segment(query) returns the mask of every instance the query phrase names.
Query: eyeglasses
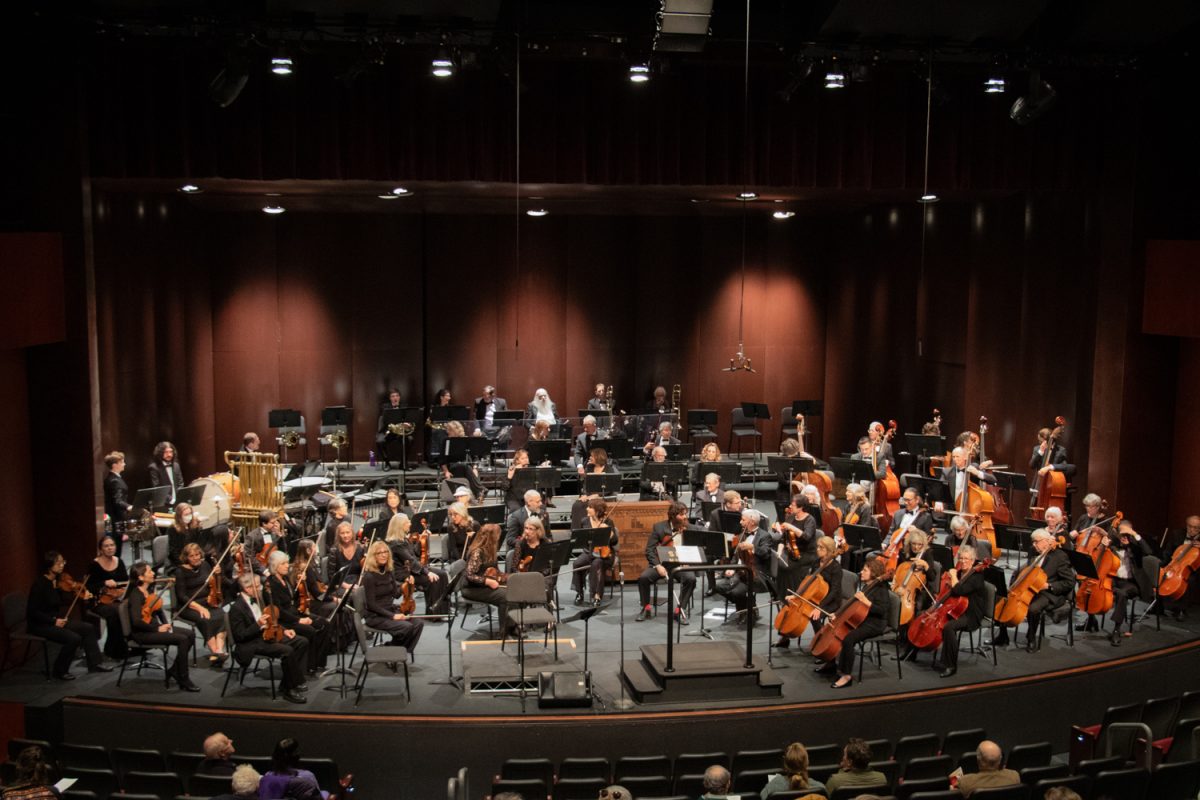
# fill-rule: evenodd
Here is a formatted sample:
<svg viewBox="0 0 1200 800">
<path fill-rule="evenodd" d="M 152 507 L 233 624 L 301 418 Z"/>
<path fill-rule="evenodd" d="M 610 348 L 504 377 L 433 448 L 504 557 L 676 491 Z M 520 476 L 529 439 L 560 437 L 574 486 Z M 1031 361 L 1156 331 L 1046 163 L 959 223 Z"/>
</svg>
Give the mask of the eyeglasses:
<svg viewBox="0 0 1200 800">
<path fill-rule="evenodd" d="M 625 796 L 623 792 L 619 790 L 614 790 L 604 789 L 600 791 L 599 797 L 603 800 L 610 797 L 613 800 L 621 800 Z"/>
</svg>

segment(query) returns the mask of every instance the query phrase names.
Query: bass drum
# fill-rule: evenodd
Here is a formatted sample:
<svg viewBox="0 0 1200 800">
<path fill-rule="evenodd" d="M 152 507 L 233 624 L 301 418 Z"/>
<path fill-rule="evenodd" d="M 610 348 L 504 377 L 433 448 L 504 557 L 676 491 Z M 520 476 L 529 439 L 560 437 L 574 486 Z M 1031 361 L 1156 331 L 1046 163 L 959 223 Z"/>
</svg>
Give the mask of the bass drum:
<svg viewBox="0 0 1200 800">
<path fill-rule="evenodd" d="M 241 492 L 240 479 L 231 472 L 211 473 L 206 479 L 214 481 L 219 484 L 226 494 L 232 501 L 234 505 L 240 505 L 241 501 Z"/>
<path fill-rule="evenodd" d="M 190 483 L 189 487 L 204 486 L 203 498 L 195 505 L 194 510 L 200 517 L 202 528 L 210 528 L 220 524 L 228 524 L 231 518 L 231 499 L 223 484 L 215 479 L 223 477 L 221 473 L 210 477 L 199 478 Z"/>
</svg>

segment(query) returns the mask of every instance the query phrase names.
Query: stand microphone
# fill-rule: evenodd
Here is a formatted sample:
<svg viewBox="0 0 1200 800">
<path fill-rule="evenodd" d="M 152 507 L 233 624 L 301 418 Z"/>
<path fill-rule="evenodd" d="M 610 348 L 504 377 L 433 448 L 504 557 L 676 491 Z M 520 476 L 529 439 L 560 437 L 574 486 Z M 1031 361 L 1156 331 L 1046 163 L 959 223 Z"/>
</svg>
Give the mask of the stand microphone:
<svg viewBox="0 0 1200 800">
<path fill-rule="evenodd" d="M 620 657 L 618 669 L 618 682 L 620 686 L 620 696 L 612 701 L 613 708 L 624 711 L 631 710 L 634 706 L 633 701 L 625 695 L 625 681 L 623 677 L 624 649 L 625 616 L 624 611 L 624 574 L 623 570 L 617 574 L 622 587 L 619 603 L 619 625 Z"/>
</svg>

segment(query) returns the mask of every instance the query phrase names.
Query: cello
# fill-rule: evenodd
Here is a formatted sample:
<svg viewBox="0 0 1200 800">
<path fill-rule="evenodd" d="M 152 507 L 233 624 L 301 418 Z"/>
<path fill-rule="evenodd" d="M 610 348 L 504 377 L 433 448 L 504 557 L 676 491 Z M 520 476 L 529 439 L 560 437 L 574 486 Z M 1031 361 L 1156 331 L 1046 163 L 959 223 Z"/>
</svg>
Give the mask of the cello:
<svg viewBox="0 0 1200 800">
<path fill-rule="evenodd" d="M 1195 539 L 1189 538 L 1176 548 L 1169 563 L 1160 569 L 1160 581 L 1158 592 L 1160 596 L 1172 599 L 1181 599 L 1187 591 L 1191 574 L 1195 570 L 1200 559 L 1200 543 Z"/>
<path fill-rule="evenodd" d="M 986 484 L 983 488 L 992 495 L 994 507 L 993 516 L 994 520 L 1004 525 L 1011 525 L 1013 521 L 1013 515 L 1005 499 L 1003 490 L 995 484 Z M 987 458 L 985 453 L 986 435 L 988 431 L 988 420 L 986 416 L 981 416 L 978 437 L 978 455 L 981 470 L 992 466 L 993 462 Z M 1064 504 L 1061 508 L 1066 508 Z"/>
<path fill-rule="evenodd" d="M 828 582 L 815 570 L 803 580 L 796 590 L 790 592 L 790 596 L 777 613 L 774 625 L 781 636 L 796 638 L 800 637 L 810 621 L 809 609 L 818 608 L 820 603 L 829 593 Z"/>
<path fill-rule="evenodd" d="M 1060 471 L 1045 468 L 1051 467 L 1051 459 L 1067 424 L 1066 418 L 1060 415 L 1055 418 L 1056 426 L 1051 432 L 1045 444 L 1045 452 L 1036 482 L 1036 494 L 1033 498 L 1029 509 L 1030 519 L 1044 520 L 1045 509 L 1054 505 L 1061 509 L 1066 509 L 1067 480 L 1065 475 Z"/>
<path fill-rule="evenodd" d="M 1079 577 L 1079 585 L 1076 595 L 1076 608 L 1090 615 L 1106 614 L 1114 606 L 1113 579 L 1120 567 L 1120 558 L 1111 551 L 1107 535 L 1104 540 L 1095 545 L 1089 553 L 1096 567 L 1097 578 Z M 1118 524 L 1122 516 L 1121 512 L 1117 512 L 1116 519 Z"/>
<path fill-rule="evenodd" d="M 939 593 L 930 608 L 913 618 L 907 629 L 908 638 L 913 647 L 919 650 L 928 650 L 935 649 L 941 645 L 944 627 L 949 620 L 959 618 L 968 609 L 969 601 L 966 596 L 951 596 L 953 586 L 950 582 L 950 572 L 943 576 Z M 981 572 L 994 563 L 994 557 L 976 563 L 971 570 L 972 574 Z"/>
<path fill-rule="evenodd" d="M 992 615 L 996 624 L 1017 626 L 1026 619 L 1029 606 L 1035 596 L 1048 586 L 1048 577 L 1041 565 L 1044 563 L 1044 553 L 1020 570 L 1015 578 L 1006 596 L 997 602 Z M 1058 547 L 1058 540 L 1051 538 L 1051 549 Z"/>
<path fill-rule="evenodd" d="M 915 567 L 912 560 L 899 564 L 895 571 L 890 590 L 897 595 L 901 602 L 900 625 L 907 625 L 912 619 L 915 613 L 916 598 L 921 591 L 929 592 L 926 585 L 926 570 Z"/>
<path fill-rule="evenodd" d="M 855 595 L 846 600 L 833 615 L 826 614 L 827 622 L 815 636 L 810 649 L 811 654 L 816 658 L 828 661 L 836 659 L 841 650 L 845 636 L 860 625 L 867 618 L 871 605 L 862 601 Z M 864 595 L 877 585 L 888 582 L 892 576 L 885 572 L 881 576 L 866 583 L 860 591 Z"/>
<path fill-rule="evenodd" d="M 900 491 L 898 479 L 890 465 L 886 465 L 884 478 L 877 480 L 875 487 L 875 513 L 883 514 L 889 519 L 899 508 Z M 898 426 L 896 420 L 889 420 L 888 427 L 881 440 L 881 444 L 890 442 L 896 433 Z M 872 469 L 877 472 L 877 449 L 873 447 Z"/>
</svg>

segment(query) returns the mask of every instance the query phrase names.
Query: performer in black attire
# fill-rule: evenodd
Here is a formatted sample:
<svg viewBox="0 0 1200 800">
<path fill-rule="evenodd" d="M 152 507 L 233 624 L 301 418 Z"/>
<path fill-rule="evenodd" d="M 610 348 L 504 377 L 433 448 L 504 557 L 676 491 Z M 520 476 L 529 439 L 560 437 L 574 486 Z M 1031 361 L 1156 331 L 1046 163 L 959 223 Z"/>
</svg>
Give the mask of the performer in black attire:
<svg viewBox="0 0 1200 800">
<path fill-rule="evenodd" d="M 1161 541 L 1161 562 L 1165 567 L 1172 559 L 1177 549 L 1189 541 L 1193 547 L 1200 548 L 1200 515 L 1190 515 L 1185 519 L 1185 529 L 1172 529 Z M 1178 620 L 1182 620 L 1198 585 L 1200 585 L 1200 570 L 1193 570 L 1189 576 L 1188 585 L 1182 596 L 1176 598 L 1168 597 L 1163 599 L 1164 610 Z"/>
<path fill-rule="evenodd" d="M 543 518 L 546 512 L 543 508 L 543 498 L 537 490 L 529 489 L 523 494 L 524 505 L 518 509 L 509 514 L 506 524 L 505 546 L 511 549 L 521 536 L 526 522 L 532 518 Z M 549 522 L 548 517 L 543 520 L 543 527 L 547 527 Z"/>
<path fill-rule="evenodd" d="M 402 469 L 409 469 L 408 465 L 404 460 L 411 444 L 411 433 L 407 436 L 400 436 L 388 430 L 384 414 L 389 410 L 397 410 L 401 408 L 401 393 L 396 387 L 388 390 L 387 401 L 380 406 L 380 412 L 377 422 L 377 430 L 376 441 L 385 471 L 389 469 L 394 462 L 400 464 Z M 404 439 L 409 439 L 409 444 L 404 443 Z"/>
<path fill-rule="evenodd" d="M 764 520 L 760 512 L 754 509 L 741 510 L 740 522 L 741 526 L 737 546 L 731 556 L 732 560 L 744 562 L 744 554 L 753 556 L 753 586 L 756 593 L 773 592 L 773 583 L 770 578 L 772 563 L 775 558 L 773 550 L 775 543 L 770 532 L 761 526 Z M 728 570 L 718 574 L 713 591 L 731 602 L 742 614 L 742 620 L 752 626 L 757 619 L 757 612 L 749 607 L 751 579 L 743 570 Z"/>
<path fill-rule="evenodd" d="M 478 533 L 481 528 L 480 523 L 472 518 L 465 503 L 455 502 L 449 506 L 447 516 L 446 531 L 449 535 L 447 539 L 448 559 L 453 561 L 463 557 L 464 549 L 467 545 L 468 539 Z"/>
<path fill-rule="evenodd" d="M 515 473 L 519 470 L 530 466 L 528 450 L 523 448 L 515 450 L 507 471 L 507 479 L 505 495 L 505 504 L 508 512 L 512 512 L 520 508 L 523 503 L 523 496 L 515 485 L 513 480 Z"/>
<path fill-rule="evenodd" d="M 89 672 L 110 672 L 110 668 L 101 663 L 97 629 L 89 623 L 60 616 L 65 613 L 60 594 L 59 582 L 67 561 L 56 551 L 49 551 L 43 559 L 43 572 L 31 585 L 28 597 L 26 616 L 28 632 L 62 645 L 52 668 L 52 676 L 60 680 L 73 680 L 75 676 L 70 673 L 70 666 L 78 648 L 82 645 L 85 652 Z M 90 596 L 85 589 L 81 592 L 81 599 L 85 600 Z"/>
<path fill-rule="evenodd" d="M 830 686 L 835 689 L 845 688 L 853 683 L 853 663 L 855 655 L 855 646 L 858 642 L 882 634 L 886 628 L 890 599 L 890 590 L 886 581 L 881 581 L 865 592 L 860 590 L 855 596 L 869 607 L 868 615 L 860 625 L 845 635 L 833 668 L 838 672 L 838 679 Z M 867 559 L 859 575 L 860 580 L 865 583 L 880 578 L 885 573 L 886 563 L 881 557 Z M 828 672 L 833 670 L 828 665 L 816 668 L 818 672 Z M 828 622 L 833 623 L 832 617 Z"/>
<path fill-rule="evenodd" d="M 1046 454 L 1052 431 L 1048 428 L 1042 428 L 1037 433 L 1038 443 L 1033 446 L 1028 466 L 1030 470 L 1037 470 L 1040 475 L 1044 471 L 1058 471 L 1063 473 L 1066 478 L 1070 479 L 1076 472 L 1075 465 L 1069 463 L 1066 449 L 1063 445 L 1056 443 L 1047 463 Z"/>
<path fill-rule="evenodd" d="M 289 556 L 285 553 L 277 550 L 271 553 L 268 562 L 268 577 L 264 586 L 264 602 L 279 608 L 279 622 L 286 629 L 291 630 L 308 641 L 306 663 L 309 672 L 314 673 L 324 668 L 329 645 L 324 620 L 313 616 L 310 612 L 302 612 L 298 606 L 297 591 L 292 584 Z"/>
<path fill-rule="evenodd" d="M 583 432 L 575 438 L 573 454 L 579 473 L 583 474 L 584 467 L 590 456 L 597 441 L 605 437 L 598 432 L 597 421 L 595 417 L 589 414 L 585 416 L 582 421 Z"/>
<path fill-rule="evenodd" d="M 995 484 L 996 480 L 991 473 L 970 462 L 970 451 L 963 447 L 956 447 L 952 452 L 952 465 L 942 469 L 942 480 L 948 486 L 953 502 L 954 509 L 964 511 L 967 491 L 966 486 L 967 482 Z"/>
<path fill-rule="evenodd" d="M 405 495 L 401 494 L 397 488 L 393 487 L 386 490 L 384 507 L 380 511 L 376 518 L 377 521 L 388 521 L 396 514 L 401 513 L 406 514 L 410 519 L 414 516 L 414 512 Z"/>
<path fill-rule="evenodd" d="M 308 641 L 291 630 L 284 628 L 282 641 L 270 642 L 264 640 L 262 633 L 268 621 L 263 612 L 263 597 L 260 577 L 248 571 L 238 578 L 240 592 L 237 598 L 229 607 L 229 619 L 234 642 L 234 658 L 243 666 L 248 666 L 256 656 L 268 656 L 281 658 L 282 674 L 279 687 L 281 696 L 290 703 L 303 704 L 307 702 L 304 693 L 307 689 L 304 673 L 307 655 Z"/>
<path fill-rule="evenodd" d="M 595 528 L 609 526 L 610 532 L 607 553 L 600 547 L 582 553 L 573 561 L 573 577 L 572 581 L 576 594 L 576 603 L 580 605 L 583 601 L 582 593 L 586 576 L 593 605 L 599 605 L 605 584 L 605 575 L 612 567 L 617 556 L 619 541 L 618 528 L 607 519 L 608 505 L 604 499 L 596 497 L 587 502 L 587 521 L 583 528 Z"/>
<path fill-rule="evenodd" d="M 1033 653 L 1037 648 L 1038 631 L 1042 615 L 1048 611 L 1069 610 L 1066 604 L 1076 583 L 1076 575 L 1065 552 L 1059 549 L 1056 539 L 1045 529 L 1036 529 L 1030 536 L 1036 555 L 1031 556 L 1027 562 L 1041 568 L 1047 576 L 1047 586 L 1033 597 L 1029 604 L 1026 620 L 1027 624 L 1026 650 Z M 993 642 L 995 646 L 1005 646 L 1009 641 L 1007 626 L 999 626 L 1000 630 Z M 1010 586 L 1020 574 L 1019 570 L 1013 574 Z"/>
<path fill-rule="evenodd" d="M 352 525 L 348 520 L 337 525 L 334 545 L 329 549 L 329 590 L 332 596 L 339 596 L 354 586 L 358 581 L 366 551 L 363 545 L 355 541 Z"/>
<path fill-rule="evenodd" d="M 106 635 L 103 650 L 105 655 L 115 660 L 126 657 L 127 647 L 118 612 L 118 602 L 126 593 L 129 581 L 128 571 L 117 555 L 117 546 L 113 536 L 105 535 L 99 540 L 97 557 L 90 563 L 86 579 L 87 590 L 94 596 L 91 612 L 105 620 Z M 107 600 L 100 602 L 104 594 L 109 595 Z"/>
<path fill-rule="evenodd" d="M 1080 542 L 1080 537 L 1086 536 L 1094 528 L 1105 534 L 1111 529 L 1111 522 L 1104 522 L 1104 501 L 1100 496 L 1094 493 L 1089 493 L 1081 500 L 1085 511 L 1075 521 L 1073 528 L 1068 534 L 1069 546 L 1073 549 L 1077 549 Z"/>
<path fill-rule="evenodd" d="M 676 501 L 667 508 L 667 520 L 656 523 L 647 539 L 645 554 L 648 565 L 637 581 L 642 610 L 634 620 L 639 622 L 650 618 L 653 608 L 651 602 L 651 588 L 653 584 L 666 579 L 668 575 L 667 567 L 661 562 L 656 549 L 661 546 L 671 546 L 675 537 L 680 536 L 687 527 L 687 506 Z M 678 604 L 671 598 L 673 611 L 681 625 L 688 624 L 685 609 L 688 605 L 696 586 L 696 577 L 694 572 L 687 570 L 676 570 L 674 574 L 679 594 Z"/>
<path fill-rule="evenodd" d="M 174 509 L 174 519 L 172 525 L 166 530 L 168 556 L 166 570 L 168 574 L 173 574 L 179 563 L 184 547 L 190 543 L 200 543 L 201 523 L 192 506 L 186 503 L 178 503 Z"/>
<path fill-rule="evenodd" d="M 150 485 L 154 487 L 171 486 L 171 493 L 167 503 L 173 507 L 176 502 L 176 490 L 184 487 L 185 483 L 181 469 L 177 461 L 177 451 L 173 444 L 166 440 L 157 444 L 154 450 L 152 460 L 148 468 Z"/>
<path fill-rule="evenodd" d="M 816 517 L 801 495 L 795 495 L 785 510 L 785 517 L 774 525 L 770 534 L 773 543 L 783 543 L 782 553 L 787 565 L 778 567 L 775 577 L 779 600 L 785 599 L 788 592 L 796 589 L 803 577 L 809 573 L 817 563 L 816 545 L 818 526 Z"/>
<path fill-rule="evenodd" d="M 385 539 L 392 552 L 394 573 L 398 582 L 410 581 L 424 593 L 426 614 L 448 614 L 449 606 L 446 596 L 448 584 L 448 576 L 445 571 L 422 563 L 418 547 L 409 538 L 411 530 L 411 522 L 406 514 L 397 514 L 390 519 Z"/>
<path fill-rule="evenodd" d="M 1138 534 L 1130 520 L 1122 519 L 1117 531 L 1110 532 L 1110 551 L 1120 559 L 1120 565 L 1113 579 L 1114 604 L 1110 619 L 1113 623 L 1113 630 L 1109 637 L 1110 643 L 1114 646 L 1119 646 L 1122 636 L 1132 636 L 1132 630 L 1126 631 L 1123 635 L 1120 629 L 1125 620 L 1128 609 L 1128 600 L 1135 597 L 1152 595 L 1151 591 L 1141 591 L 1148 578 L 1143 572 L 1142 563 L 1144 556 L 1152 554 L 1150 548 L 1146 541 Z M 1150 580 L 1157 580 L 1156 576 Z"/>
<path fill-rule="evenodd" d="M 116 547 L 116 557 L 120 559 L 124 535 L 121 529 L 122 524 L 129 520 L 133 506 L 128 502 L 129 498 L 128 486 L 122 476 L 126 464 L 124 452 L 114 451 L 105 456 L 104 462 L 109 471 L 104 478 L 105 511 L 112 525 L 113 536 Z"/>
<path fill-rule="evenodd" d="M 471 538 L 464 557 L 466 562 L 464 573 L 465 585 L 461 592 L 463 598 L 478 603 L 485 603 L 496 607 L 501 627 L 505 626 L 507 617 L 506 588 L 498 578 L 487 574 L 488 570 L 493 568 L 498 571 L 497 549 L 499 544 L 500 534 L 500 526 L 490 523 L 481 527 L 478 534 Z"/>
<path fill-rule="evenodd" d="M 940 670 L 940 676 L 944 678 L 954 675 L 957 671 L 958 649 L 958 632 L 978 628 L 985 614 L 984 603 L 986 595 L 986 583 L 982 572 L 974 569 L 977 559 L 976 548 L 962 545 L 958 552 L 956 567 L 948 572 L 951 588 L 950 597 L 968 597 L 968 609 L 957 619 L 951 620 L 944 625 L 942 633 L 942 656 L 940 664 L 936 659 L 933 664 L 934 670 Z"/>
<path fill-rule="evenodd" d="M 133 563 L 130 572 L 135 584 L 128 593 L 128 609 L 131 627 L 131 638 L 140 645 L 168 645 L 176 648 L 175 662 L 167 669 L 182 690 L 197 693 L 200 689 L 189 679 L 188 662 L 193 640 L 193 632 L 174 628 L 167 619 L 165 611 L 161 608 L 147 615 L 143 610 L 147 603 L 162 599 L 153 593 L 155 577 L 153 568 L 144 560 Z M 151 622 L 144 621 L 148 615 Z"/>
<path fill-rule="evenodd" d="M 832 614 L 840 607 L 842 600 L 842 568 L 837 558 L 837 544 L 831 536 L 822 536 L 817 540 L 816 549 L 818 560 L 810 575 L 817 572 L 826 583 L 829 589 L 826 595 L 820 602 L 818 608 L 813 608 L 801 602 L 801 610 L 810 617 L 814 634 L 823 623 L 824 617 L 821 611 Z M 773 646 L 779 648 L 786 648 L 790 646 L 790 637 L 781 635 Z M 788 597 L 783 597 L 780 602 L 787 602 Z"/>
<path fill-rule="evenodd" d="M 225 613 L 219 605 L 215 607 L 208 604 L 210 578 L 215 570 L 206 560 L 198 544 L 189 542 L 182 550 L 180 564 L 175 574 L 176 582 L 174 593 L 177 604 L 189 600 L 187 607 L 179 611 L 178 616 L 196 627 L 202 635 L 210 652 L 209 661 L 211 665 L 219 665 L 227 659 L 225 644 Z M 217 581 L 222 579 L 218 567 Z"/>
</svg>

